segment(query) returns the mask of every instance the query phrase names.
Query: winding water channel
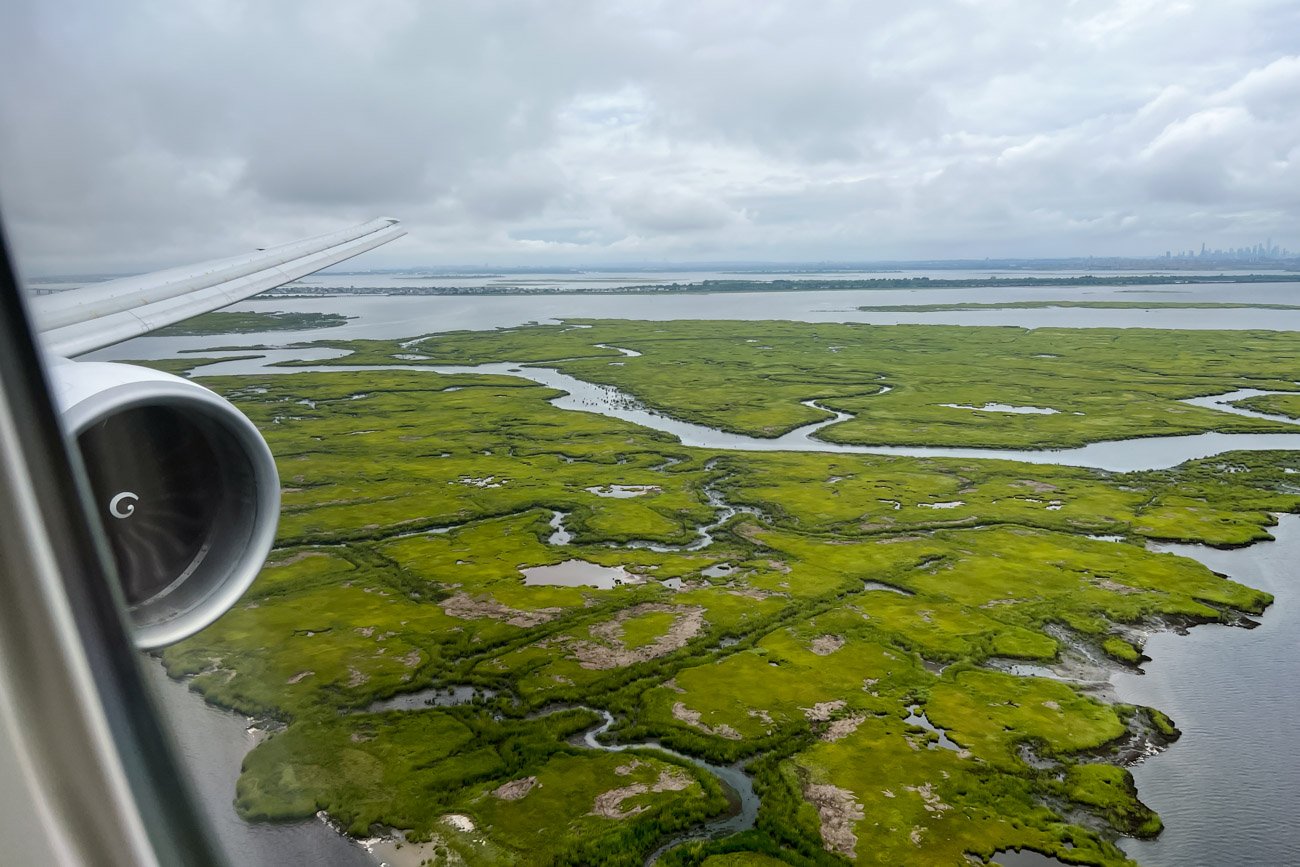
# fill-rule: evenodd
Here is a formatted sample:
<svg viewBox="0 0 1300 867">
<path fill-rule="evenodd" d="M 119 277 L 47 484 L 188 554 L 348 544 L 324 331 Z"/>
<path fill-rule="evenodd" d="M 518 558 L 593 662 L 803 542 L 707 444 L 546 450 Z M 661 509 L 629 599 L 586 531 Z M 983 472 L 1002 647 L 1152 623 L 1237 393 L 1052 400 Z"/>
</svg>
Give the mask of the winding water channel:
<svg viewBox="0 0 1300 867">
<path fill-rule="evenodd" d="M 583 734 L 582 741 L 587 748 L 618 752 L 629 750 L 648 750 L 661 752 L 691 763 L 716 777 L 722 785 L 731 807 L 724 815 L 700 826 L 670 837 L 648 856 L 645 862 L 647 866 L 654 864 L 668 850 L 686 841 L 721 837 L 754 828 L 760 801 L 755 792 L 750 778 L 741 764 L 719 765 L 669 749 L 656 742 L 632 744 L 604 744 L 598 738 L 613 726 L 615 719 L 608 711 L 585 708 L 601 714 L 603 722 Z"/>
<path fill-rule="evenodd" d="M 815 436 L 820 430 L 852 417 L 805 400 L 805 404 L 832 414 L 827 419 L 806 425 L 774 438 L 758 438 L 680 420 L 644 407 L 638 399 L 612 386 L 587 382 L 552 368 L 520 362 L 503 362 L 469 366 L 404 364 L 400 365 L 355 365 L 337 364 L 276 367 L 287 360 L 320 361 L 347 356 L 345 350 L 321 349 L 266 350 L 256 359 L 234 359 L 197 367 L 194 372 L 203 376 L 381 371 L 385 370 L 521 377 L 566 393 L 551 400 L 558 408 L 601 414 L 673 435 L 685 446 L 733 451 L 790 451 L 972 459 L 990 459 L 1092 468 L 1118 472 L 1164 469 L 1192 460 L 1232 451 L 1300 450 L 1300 433 L 1256 434 L 1209 433 L 1104 441 L 1070 449 L 1021 450 L 984 448 L 865 446 L 826 442 Z M 1296 426 L 1300 432 L 1300 423 L 1283 416 L 1254 412 L 1229 405 L 1229 401 L 1248 396 L 1279 393 L 1249 389 L 1190 399 L 1186 403 L 1238 415 L 1261 418 Z"/>
<path fill-rule="evenodd" d="M 1185 734 L 1178 743 L 1132 768 L 1142 798 L 1163 816 L 1167 829 L 1154 841 L 1123 841 L 1131 856 L 1152 867 L 1208 863 L 1255 865 L 1291 863 L 1300 847 L 1300 830 L 1293 821 L 1293 805 L 1300 802 L 1300 758 L 1287 722 L 1300 716 L 1300 633 L 1300 596 L 1295 585 L 1300 553 L 1300 516 L 1282 516 L 1273 542 L 1230 551 L 1183 545 L 1160 548 L 1193 558 L 1241 582 L 1273 592 L 1277 600 L 1254 631 L 1202 625 L 1184 636 L 1160 632 L 1149 639 L 1144 673 L 1117 674 L 1111 681 L 1120 700 L 1159 707 L 1169 713 Z M 684 445 L 735 451 L 813 451 L 933 457 L 991 458 L 1122 471 L 1163 468 L 1232 450 L 1300 449 L 1300 434 L 1206 434 L 1097 443 L 1078 449 L 1034 451 L 955 448 L 862 447 L 826 443 L 815 433 L 847 417 L 842 412 L 774 439 L 751 438 L 666 417 L 614 388 L 581 381 L 551 368 L 506 363 L 463 367 L 420 365 L 274 368 L 273 363 L 288 360 L 322 361 L 342 355 L 338 350 L 296 349 L 264 352 L 260 359 L 222 362 L 201 368 L 203 374 L 278 374 L 399 369 L 520 376 L 566 392 L 552 401 L 557 407 L 615 417 L 676 436 Z M 245 718 L 207 705 L 182 684 L 167 679 L 155 666 L 154 678 L 200 796 L 235 864 L 325 863 L 361 867 L 379 858 L 317 820 L 280 826 L 239 821 L 231 809 L 240 762 L 259 737 Z M 749 779 L 738 766 L 718 766 L 681 756 L 718 777 L 736 801 L 729 815 L 667 841 L 649 860 L 686 839 L 751 828 L 759 804 Z M 1287 420 L 1230 406 L 1231 401 L 1263 392 L 1245 390 L 1188 400 L 1188 404 L 1255 417 Z M 176 340 L 135 341 L 111 353 L 119 357 L 175 357 Z M 614 724 L 611 715 L 599 710 L 605 720 L 582 737 L 589 749 L 666 749 L 657 744 L 609 745 L 596 739 Z M 555 513 L 553 544 L 567 543 L 562 513 Z M 243 335 L 237 343 L 282 340 L 285 335 Z M 726 503 L 714 502 L 723 521 Z M 320 331 L 295 336 L 318 339 Z M 183 348 L 200 348 L 192 339 Z"/>
</svg>

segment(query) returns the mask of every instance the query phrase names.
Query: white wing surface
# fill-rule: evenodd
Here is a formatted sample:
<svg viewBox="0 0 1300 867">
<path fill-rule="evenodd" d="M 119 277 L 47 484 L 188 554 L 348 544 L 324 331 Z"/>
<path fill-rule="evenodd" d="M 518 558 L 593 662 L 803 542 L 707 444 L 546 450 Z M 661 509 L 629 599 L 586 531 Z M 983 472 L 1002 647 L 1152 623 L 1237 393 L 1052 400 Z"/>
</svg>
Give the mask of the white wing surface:
<svg viewBox="0 0 1300 867">
<path fill-rule="evenodd" d="M 350 228 L 235 257 L 104 282 L 79 289 L 32 298 L 33 313 L 45 347 L 57 356 L 72 357 L 134 337 L 209 311 L 216 310 L 378 247 L 405 234 L 397 219 L 379 218 Z"/>
</svg>

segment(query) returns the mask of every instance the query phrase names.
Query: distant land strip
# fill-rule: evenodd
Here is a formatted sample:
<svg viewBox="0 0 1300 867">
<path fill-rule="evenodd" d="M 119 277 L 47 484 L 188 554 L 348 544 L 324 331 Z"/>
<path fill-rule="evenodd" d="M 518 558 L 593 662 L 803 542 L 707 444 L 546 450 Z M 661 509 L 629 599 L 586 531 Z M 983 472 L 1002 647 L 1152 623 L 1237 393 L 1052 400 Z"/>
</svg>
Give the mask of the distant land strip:
<svg viewBox="0 0 1300 867">
<path fill-rule="evenodd" d="M 1131 301 L 1087 301 L 1060 300 L 1056 301 L 1015 301 L 984 303 L 969 302 L 942 304 L 859 306 L 858 310 L 868 312 L 897 312 L 901 313 L 977 311 L 986 310 L 1068 308 L 1113 309 L 1241 309 L 1300 310 L 1300 305 L 1267 303 L 1229 302 L 1153 302 Z"/>
<path fill-rule="evenodd" d="M 1067 287 L 1090 286 L 1136 286 L 1218 284 L 1300 283 L 1300 273 L 1293 274 L 1143 275 L 1115 276 L 1023 277 L 952 278 L 902 277 L 851 279 L 706 280 L 689 283 L 639 284 L 609 287 L 579 286 L 559 284 L 505 284 L 489 286 L 403 286 L 385 287 L 365 286 L 331 287 L 290 284 L 264 294 L 260 297 L 313 297 L 325 295 L 481 295 L 725 293 L 854 290 Z"/>
<path fill-rule="evenodd" d="M 197 336 L 215 334 L 257 333 L 271 331 L 294 331 L 341 326 L 350 318 L 341 314 L 310 312 L 248 312 L 214 311 L 157 330 L 153 333 L 158 336 Z"/>
</svg>

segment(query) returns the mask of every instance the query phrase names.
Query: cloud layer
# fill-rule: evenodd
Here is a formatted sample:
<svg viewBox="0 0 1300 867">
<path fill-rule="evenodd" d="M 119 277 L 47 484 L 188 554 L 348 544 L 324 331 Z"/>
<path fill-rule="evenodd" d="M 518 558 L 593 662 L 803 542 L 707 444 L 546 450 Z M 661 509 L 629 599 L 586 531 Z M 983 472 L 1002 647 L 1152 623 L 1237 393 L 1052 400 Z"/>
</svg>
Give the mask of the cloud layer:
<svg viewBox="0 0 1300 867">
<path fill-rule="evenodd" d="M 436 4 L 407 0 L 313 2 L 18 0 L 0 9 L 0 203 L 21 262 L 33 273 L 130 270 L 223 255 L 383 214 L 404 218 L 412 237 L 366 258 L 367 265 L 644 262 L 703 260 L 850 260 L 929 257 L 1141 254 L 1200 245 L 1233 246 L 1268 239 L 1300 248 L 1300 0 L 1199 4 L 1177 0 L 941 0 L 923 5 L 888 2 L 622 2 L 570 0 Z"/>
</svg>

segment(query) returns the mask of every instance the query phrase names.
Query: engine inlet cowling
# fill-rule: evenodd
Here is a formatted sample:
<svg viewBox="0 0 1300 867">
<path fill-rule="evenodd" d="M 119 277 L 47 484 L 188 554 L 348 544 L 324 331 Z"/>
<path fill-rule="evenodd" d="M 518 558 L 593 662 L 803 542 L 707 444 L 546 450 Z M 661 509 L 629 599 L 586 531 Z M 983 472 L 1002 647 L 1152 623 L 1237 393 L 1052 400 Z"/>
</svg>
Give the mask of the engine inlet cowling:
<svg viewBox="0 0 1300 867">
<path fill-rule="evenodd" d="M 138 645 L 146 649 L 163 646 L 192 635 L 219 617 L 239 599 L 258 574 L 272 545 L 279 514 L 279 480 L 270 451 L 254 425 L 231 404 L 193 381 L 137 366 L 97 362 L 59 362 L 51 372 L 66 428 L 78 446 L 90 482 L 95 510 L 107 536 Z"/>
</svg>

